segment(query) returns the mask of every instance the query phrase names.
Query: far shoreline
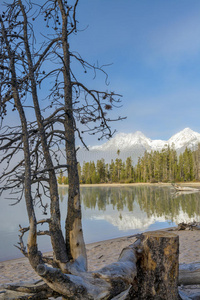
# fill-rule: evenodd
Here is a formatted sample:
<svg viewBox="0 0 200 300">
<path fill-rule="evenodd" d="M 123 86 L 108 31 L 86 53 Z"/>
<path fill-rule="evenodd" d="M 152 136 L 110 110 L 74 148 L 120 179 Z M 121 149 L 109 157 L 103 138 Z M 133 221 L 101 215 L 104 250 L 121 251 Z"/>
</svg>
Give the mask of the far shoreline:
<svg viewBox="0 0 200 300">
<path fill-rule="evenodd" d="M 92 184 L 80 184 L 80 187 L 114 187 L 131 186 L 172 186 L 172 183 L 165 183 L 161 182 L 155 183 L 144 183 L 136 182 L 134 183 L 102 183 L 96 184 L 98 183 Z M 176 182 L 175 184 L 182 186 L 192 186 L 196 187 L 199 186 L 200 188 L 200 182 L 192 182 L 188 181 L 190 182 Z M 66 184 L 58 184 L 59 187 L 68 187 L 68 185 Z"/>
</svg>

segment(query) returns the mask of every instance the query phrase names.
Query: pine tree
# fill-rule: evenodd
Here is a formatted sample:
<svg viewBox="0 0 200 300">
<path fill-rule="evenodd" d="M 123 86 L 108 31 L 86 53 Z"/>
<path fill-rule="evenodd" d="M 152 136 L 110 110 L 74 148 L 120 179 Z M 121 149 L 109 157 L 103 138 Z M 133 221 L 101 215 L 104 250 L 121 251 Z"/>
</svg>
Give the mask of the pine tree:
<svg viewBox="0 0 200 300">
<path fill-rule="evenodd" d="M 105 171 L 105 160 L 103 159 L 99 160 L 97 160 L 97 167 L 96 165 L 97 172 L 97 176 L 99 176 L 101 184 L 102 183 L 106 182 L 105 181 L 106 172 Z"/>
<path fill-rule="evenodd" d="M 125 170 L 125 175 L 126 181 L 127 183 L 132 182 L 133 182 L 133 170 L 132 161 L 131 157 L 129 157 L 126 159 Z"/>
<path fill-rule="evenodd" d="M 63 172 L 61 168 L 58 178 L 58 184 L 62 184 L 63 182 Z"/>
</svg>

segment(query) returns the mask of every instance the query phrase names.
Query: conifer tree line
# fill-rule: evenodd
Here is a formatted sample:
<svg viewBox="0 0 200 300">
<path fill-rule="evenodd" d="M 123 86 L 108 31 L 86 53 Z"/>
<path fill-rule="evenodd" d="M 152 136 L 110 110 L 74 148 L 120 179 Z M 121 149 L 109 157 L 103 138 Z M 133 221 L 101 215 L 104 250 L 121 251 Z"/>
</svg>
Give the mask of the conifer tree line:
<svg viewBox="0 0 200 300">
<path fill-rule="evenodd" d="M 167 147 L 159 151 L 145 152 L 143 156 L 138 158 L 138 163 L 134 166 L 131 157 L 128 157 L 124 163 L 119 157 L 119 150 L 118 153 L 118 157 L 115 161 L 111 159 L 111 163 L 105 163 L 104 159 L 99 160 L 95 163 L 94 161 L 84 162 L 82 166 L 78 164 L 79 178 L 81 184 L 118 183 L 151 182 L 149 183 L 164 182 L 193 181 L 200 181 L 200 145 L 199 143 L 197 150 L 193 151 L 188 148 L 186 148 L 184 152 L 178 155 L 174 148 Z M 58 184 L 68 184 L 68 179 L 61 170 L 58 179 Z"/>
</svg>

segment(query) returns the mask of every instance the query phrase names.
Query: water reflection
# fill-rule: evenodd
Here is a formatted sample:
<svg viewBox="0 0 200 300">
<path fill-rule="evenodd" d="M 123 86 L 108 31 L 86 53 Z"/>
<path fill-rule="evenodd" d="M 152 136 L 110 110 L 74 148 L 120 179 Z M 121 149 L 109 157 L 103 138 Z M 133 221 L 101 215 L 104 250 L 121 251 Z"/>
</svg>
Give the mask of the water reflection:
<svg viewBox="0 0 200 300">
<path fill-rule="evenodd" d="M 130 235 L 148 230 L 160 229 L 172 226 L 181 222 L 200 221 L 200 193 L 174 195 L 173 190 L 169 187 L 137 185 L 139 186 L 121 186 L 117 187 L 111 186 L 93 186 L 89 187 L 85 186 L 81 187 L 82 218 L 85 242 L 88 243 L 128 235 Z M 7 200 L 1 199 L 0 204 L 0 239 L 4 241 L 0 246 L 0 260 L 9 259 L 20 256 L 13 244 L 17 244 L 18 240 L 18 225 L 27 226 L 28 222 L 25 209 L 25 203 L 22 202 L 14 207 L 8 206 Z M 63 231 L 65 226 L 65 218 L 67 210 L 67 187 L 59 187 L 59 193 L 60 199 L 62 227 Z M 42 237 L 39 242 L 40 249 L 44 251 L 50 250 L 50 243 L 48 237 Z M 38 219 L 44 218 L 41 211 L 37 208 L 37 215 Z"/>
<path fill-rule="evenodd" d="M 112 205 L 113 210 L 122 211 L 126 209 L 130 212 L 134 212 L 134 205 L 139 205 L 141 211 L 143 211 L 147 214 L 147 218 L 153 215 L 156 217 L 160 217 L 164 216 L 171 219 L 171 221 L 177 220 L 181 213 L 187 215 L 189 219 L 200 215 L 200 193 L 185 193 L 174 194 L 172 189 L 168 187 L 142 186 L 118 187 L 93 187 L 81 187 L 81 198 L 82 208 L 85 210 L 90 209 L 102 211 L 106 211 L 108 205 Z M 67 200 L 67 188 L 65 187 L 58 188 L 61 201 Z"/>
<path fill-rule="evenodd" d="M 111 186 L 103 187 L 86 187 L 81 187 L 81 199 L 83 211 L 83 222 L 89 220 L 106 222 L 113 226 L 113 233 L 118 232 L 118 236 L 130 233 L 130 229 L 135 232 L 172 226 L 181 222 L 189 222 L 194 220 L 199 221 L 200 219 L 200 205 L 199 201 L 200 193 L 174 196 L 173 190 L 171 187 L 147 186 L 131 186 L 115 187 Z M 61 201 L 67 201 L 67 188 L 62 187 L 59 189 Z M 107 238 L 106 231 L 102 239 Z"/>
</svg>

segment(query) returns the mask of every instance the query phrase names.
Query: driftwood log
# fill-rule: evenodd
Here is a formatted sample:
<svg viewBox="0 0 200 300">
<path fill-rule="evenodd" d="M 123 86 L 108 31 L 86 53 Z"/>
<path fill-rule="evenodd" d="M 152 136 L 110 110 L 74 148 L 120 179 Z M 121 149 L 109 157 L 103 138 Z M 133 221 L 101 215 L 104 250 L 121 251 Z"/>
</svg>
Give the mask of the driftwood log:
<svg viewBox="0 0 200 300">
<path fill-rule="evenodd" d="M 188 192 L 186 191 L 191 192 L 200 192 L 200 189 L 199 188 L 187 187 L 179 186 L 175 184 L 172 184 L 172 186 L 176 189 L 174 190 L 179 191 Z"/>
<path fill-rule="evenodd" d="M 200 262 L 195 262 L 197 263 L 184 264 L 180 264 L 179 269 L 179 284 L 186 285 L 191 285 L 200 284 Z"/>
<path fill-rule="evenodd" d="M 172 300 L 180 299 L 178 295 L 178 259 L 179 237 L 173 233 L 165 231 L 148 232 L 139 235 L 136 242 L 123 250 L 119 258 L 118 262 L 108 265 L 97 271 L 93 272 L 76 272 L 71 268 L 71 274 L 60 274 L 61 281 L 57 283 L 57 293 L 62 295 L 62 291 L 58 289 L 60 282 L 65 282 L 66 290 L 68 294 L 67 299 L 111 299 L 115 300 L 120 299 L 124 299 L 128 300 L 133 299 L 143 300 L 147 299 L 149 300 L 153 299 Z M 50 285 L 47 279 L 50 272 L 52 272 L 50 268 L 43 265 L 39 265 L 40 271 L 40 275 L 46 283 L 45 288 Z"/>
<path fill-rule="evenodd" d="M 194 222 L 187 223 L 181 222 L 183 223 L 179 223 L 177 227 L 170 229 L 169 230 L 169 231 L 173 231 L 188 230 L 200 230 L 200 222 L 192 221 Z"/>
</svg>

